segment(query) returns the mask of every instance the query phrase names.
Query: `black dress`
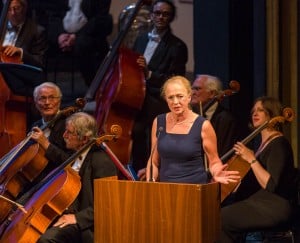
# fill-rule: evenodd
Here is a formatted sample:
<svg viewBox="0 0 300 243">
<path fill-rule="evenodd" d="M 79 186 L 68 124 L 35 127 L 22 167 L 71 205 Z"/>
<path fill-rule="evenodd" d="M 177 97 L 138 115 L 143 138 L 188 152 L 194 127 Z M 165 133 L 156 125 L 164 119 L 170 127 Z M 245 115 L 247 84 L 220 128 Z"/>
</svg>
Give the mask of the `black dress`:
<svg viewBox="0 0 300 243">
<path fill-rule="evenodd" d="M 287 222 L 290 219 L 292 211 L 292 206 L 291 201 L 295 193 L 294 188 L 291 188 L 293 184 L 294 167 L 293 154 L 291 146 L 285 137 L 281 136 L 272 140 L 259 155 L 257 159 L 261 164 L 271 175 L 266 187 L 266 189 L 261 188 L 255 178 L 252 169 L 242 183 L 239 189 L 245 190 L 251 188 L 252 192 L 247 198 L 233 204 L 226 206 L 221 209 L 221 213 L 222 229 L 220 242 L 238 242 L 242 235 L 248 231 L 264 229 L 274 227 Z M 251 186 L 247 185 L 251 182 Z"/>
</svg>

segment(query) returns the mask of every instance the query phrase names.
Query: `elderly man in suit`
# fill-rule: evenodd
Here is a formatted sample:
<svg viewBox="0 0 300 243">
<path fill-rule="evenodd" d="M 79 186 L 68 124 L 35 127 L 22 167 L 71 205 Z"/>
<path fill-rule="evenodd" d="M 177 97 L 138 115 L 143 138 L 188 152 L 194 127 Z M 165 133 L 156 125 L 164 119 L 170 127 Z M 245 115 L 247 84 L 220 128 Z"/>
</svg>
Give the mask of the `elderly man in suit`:
<svg viewBox="0 0 300 243">
<path fill-rule="evenodd" d="M 145 167 L 148 158 L 150 153 L 149 134 L 153 120 L 157 115 L 168 111 L 167 105 L 160 95 L 160 89 L 164 83 L 170 76 L 177 75 L 185 75 L 186 69 L 186 65 L 188 58 L 188 52 L 186 44 L 180 39 L 172 33 L 170 25 L 176 15 L 176 8 L 174 4 L 171 0 L 157 0 L 152 4 L 150 16 L 153 24 L 153 28 L 150 33 L 145 33 L 137 37 L 133 49 L 142 55 L 138 59 L 138 63 L 144 72 L 146 80 L 146 95 L 143 107 L 135 122 L 133 133 L 132 163 L 135 170 L 138 170 Z"/>
</svg>

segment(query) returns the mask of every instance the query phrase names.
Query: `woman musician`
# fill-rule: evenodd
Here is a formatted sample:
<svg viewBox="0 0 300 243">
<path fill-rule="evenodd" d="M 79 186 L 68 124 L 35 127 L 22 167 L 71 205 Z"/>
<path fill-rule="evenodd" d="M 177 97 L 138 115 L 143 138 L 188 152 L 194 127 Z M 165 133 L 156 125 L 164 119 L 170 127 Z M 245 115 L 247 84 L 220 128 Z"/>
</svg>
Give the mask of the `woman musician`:
<svg viewBox="0 0 300 243">
<path fill-rule="evenodd" d="M 239 242 L 247 232 L 255 230 L 256 231 L 262 230 L 284 224 L 290 220 L 292 212 L 292 206 L 291 201 L 295 195 L 294 180 L 295 171 L 294 167 L 293 152 L 290 144 L 287 139 L 283 136 L 281 123 L 278 123 L 273 126 L 268 126 L 261 131 L 261 142 L 259 147 L 255 153 L 239 141 L 234 146 L 235 153 L 250 164 L 250 170 L 243 180 L 236 193 L 236 196 L 243 194 L 244 195 L 236 198 L 236 202 L 222 208 L 221 211 L 222 226 L 220 242 Z M 257 128 L 274 117 L 281 116 L 283 110 L 280 103 L 277 99 L 269 97 L 260 97 L 255 101 L 251 112 L 252 120 L 252 127 Z"/>
</svg>

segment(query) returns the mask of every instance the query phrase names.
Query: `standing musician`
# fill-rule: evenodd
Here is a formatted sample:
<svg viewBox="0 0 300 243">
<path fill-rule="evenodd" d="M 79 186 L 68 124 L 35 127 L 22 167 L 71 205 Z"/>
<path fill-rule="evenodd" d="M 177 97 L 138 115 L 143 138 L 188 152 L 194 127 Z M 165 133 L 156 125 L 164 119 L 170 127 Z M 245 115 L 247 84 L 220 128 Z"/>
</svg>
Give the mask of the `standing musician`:
<svg viewBox="0 0 300 243">
<path fill-rule="evenodd" d="M 234 146 L 235 153 L 250 164 L 250 170 L 239 186 L 237 196 L 241 190 L 243 197 L 236 196 L 237 202 L 230 205 L 226 206 L 221 209 L 221 218 L 222 226 L 220 239 L 219 243 L 230 243 L 241 242 L 245 234 L 250 231 L 258 231 L 278 226 L 286 223 L 291 219 L 292 211 L 292 200 L 296 194 L 294 180 L 293 176 L 295 171 L 292 147 L 289 142 L 284 136 L 282 132 L 282 125 L 279 123 L 274 126 L 267 127 L 260 132 L 261 136 L 261 143 L 259 147 L 255 152 L 250 149 L 240 142 L 237 142 Z M 251 112 L 252 120 L 252 126 L 256 129 L 266 122 L 277 116 L 282 116 L 282 106 L 277 99 L 270 97 L 260 97 L 255 101 Z"/>
<path fill-rule="evenodd" d="M 143 70 L 146 78 L 146 94 L 143 106 L 141 111 L 137 116 L 133 130 L 133 135 L 132 162 L 133 168 L 137 171 L 142 168 L 145 168 L 150 152 L 150 133 L 152 121 L 157 115 L 168 111 L 168 107 L 165 101 L 160 95 L 160 90 L 166 79 L 173 75 L 185 75 L 186 69 L 186 65 L 188 58 L 188 52 L 186 44 L 180 39 L 172 33 L 170 25 L 176 15 L 176 8 L 172 0 L 157 0 L 152 4 L 150 16 L 153 24 L 151 32 L 138 36 L 134 45 L 133 49 L 142 55 L 138 58 L 138 63 Z"/>
<path fill-rule="evenodd" d="M 2 54 L 6 55 L 9 57 L 17 56 L 21 57 L 21 62 L 31 65 L 43 68 L 45 65 L 45 56 L 48 46 L 46 32 L 44 28 L 36 23 L 31 19 L 27 15 L 27 9 L 28 5 L 27 0 L 12 0 L 9 7 L 8 11 L 7 20 L 7 29 L 5 35 L 1 44 L 2 48 Z M 0 0 L 0 9 L 3 9 L 3 4 Z"/>
<path fill-rule="evenodd" d="M 99 178 L 113 176 L 117 174 L 115 166 L 106 153 L 100 148 L 95 145 L 86 150 L 73 164 L 72 168 L 78 172 L 81 178 L 82 185 L 79 194 L 74 202 L 68 210 L 42 235 L 37 243 L 54 242 L 60 243 L 71 242 L 94 242 L 93 238 L 94 224 L 94 215 L 93 184 L 93 180 Z M 66 143 L 67 148 L 75 151 L 79 150 L 92 139 L 96 138 L 98 129 L 95 119 L 86 113 L 79 112 L 70 116 L 66 121 L 66 128 L 63 137 Z"/>
<path fill-rule="evenodd" d="M 64 3 L 66 11 L 64 16 L 58 26 L 53 27 L 56 31 L 50 39 L 54 39 L 59 48 L 62 52 L 71 53 L 77 58 L 80 70 L 86 84 L 88 86 L 90 85 L 94 77 L 99 66 L 109 50 L 109 45 L 106 37 L 111 33 L 113 25 L 112 17 L 109 13 L 111 2 L 111 0 L 64 0 L 60 5 Z"/>
<path fill-rule="evenodd" d="M 217 96 L 222 90 L 222 83 L 217 77 L 209 75 L 197 75 L 192 85 L 192 89 L 191 104 L 192 108 L 196 113 L 200 114 L 206 118 L 210 121 L 216 133 L 218 149 L 218 153 L 221 157 L 223 155 L 231 149 L 238 138 L 237 122 L 235 118 L 229 110 L 228 110 L 217 101 L 206 110 L 206 112 L 201 112 L 215 96 Z"/>
</svg>

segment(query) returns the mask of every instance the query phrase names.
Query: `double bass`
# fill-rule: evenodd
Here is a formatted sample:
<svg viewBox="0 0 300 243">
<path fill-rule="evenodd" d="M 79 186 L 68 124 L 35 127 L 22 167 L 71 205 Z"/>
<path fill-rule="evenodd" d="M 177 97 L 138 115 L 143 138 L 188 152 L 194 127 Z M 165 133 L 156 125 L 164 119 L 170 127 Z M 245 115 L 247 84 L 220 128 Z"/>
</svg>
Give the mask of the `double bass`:
<svg viewBox="0 0 300 243">
<path fill-rule="evenodd" d="M 0 156 L 4 155 L 11 149 L 15 146 L 26 136 L 27 124 L 27 114 L 29 110 L 32 99 L 24 96 L 14 94 L 10 89 L 5 80 L 2 74 L 0 73 L 0 136 Z M 5 55 L 2 51 L 2 45 L 4 37 L 6 32 L 7 20 L 7 15 L 9 7 L 11 0 L 6 0 L 3 6 L 1 14 L 0 23 L 0 63 L 12 63 L 21 64 L 21 56 L 12 56 L 12 57 Z"/>
<path fill-rule="evenodd" d="M 94 144 L 100 146 L 105 141 L 109 141 L 117 139 L 121 135 L 122 129 L 117 125 L 111 126 L 112 134 L 105 134 L 92 139 L 55 169 L 43 180 L 33 187 L 21 197 L 17 202 L 24 206 L 24 210 L 18 208 L 11 211 L 9 216 L 4 223 L 1 224 L 0 229 L 0 242 L 33 243 L 37 241 L 41 234 L 43 234 L 53 221 L 67 209 L 73 202 L 76 198 L 81 188 L 80 176 L 70 166 L 71 163 Z"/>
<path fill-rule="evenodd" d="M 88 102 L 96 100 L 95 118 L 100 126 L 100 132 L 105 132 L 107 128 L 114 124 L 119 124 L 125 132 L 123 132 L 121 137 L 116 142 L 107 144 L 110 148 L 123 164 L 127 164 L 130 158 L 132 143 L 131 133 L 137 111 L 142 107 L 145 95 L 145 79 L 144 74 L 137 63 L 138 54 L 128 49 L 121 46 L 123 40 L 136 15 L 143 4 L 148 1 L 140 0 L 136 3 L 134 11 L 132 11 L 130 17 L 119 33 L 113 44 L 111 49 L 100 66 L 92 83 L 86 94 L 85 98 Z"/>
</svg>

